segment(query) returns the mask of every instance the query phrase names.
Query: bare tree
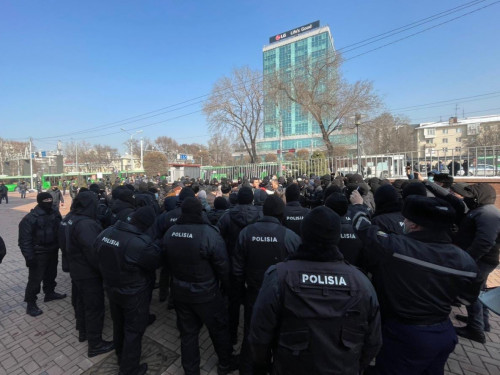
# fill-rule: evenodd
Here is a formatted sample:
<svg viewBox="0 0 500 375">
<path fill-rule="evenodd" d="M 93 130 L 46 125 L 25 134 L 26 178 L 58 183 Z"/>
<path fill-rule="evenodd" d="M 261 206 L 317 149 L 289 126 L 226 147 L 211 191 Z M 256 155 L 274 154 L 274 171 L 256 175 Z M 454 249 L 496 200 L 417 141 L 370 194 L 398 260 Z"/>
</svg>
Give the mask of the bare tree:
<svg viewBox="0 0 500 375">
<path fill-rule="evenodd" d="M 6 140 L 0 137 L 0 175 L 6 174 L 10 175 L 14 174 L 18 174 L 16 168 L 16 172 L 12 171 L 10 167 L 16 165 L 17 167 L 17 163 L 11 163 L 7 161 L 24 159 L 29 157 L 29 142 L 21 142 Z"/>
<path fill-rule="evenodd" d="M 154 176 L 158 173 L 163 174 L 167 171 L 168 167 L 168 161 L 166 156 L 163 152 L 159 152 L 152 151 L 154 152 L 149 152 L 144 155 L 144 169 L 147 176 Z"/>
<path fill-rule="evenodd" d="M 481 124 L 479 130 L 479 134 L 475 136 L 468 136 L 465 142 L 466 147 L 492 146 L 500 145 L 500 124 L 492 124 L 491 125 L 485 124 Z"/>
<path fill-rule="evenodd" d="M 415 143 L 415 131 L 413 127 L 409 125 L 409 119 L 406 117 L 394 116 L 386 111 L 372 120 L 365 123 L 362 122 L 359 129 L 363 151 L 367 154 L 381 154 L 401 152 L 405 150 L 411 150 Z"/>
<path fill-rule="evenodd" d="M 256 140 L 262 128 L 262 115 L 263 97 L 261 77 L 261 72 L 252 70 L 248 66 L 233 70 L 231 77 L 223 77 L 216 82 L 210 96 L 204 105 L 203 109 L 208 119 L 210 131 L 217 132 L 223 134 L 228 134 L 233 138 L 238 137 L 244 145 L 245 150 L 250 157 L 252 164 L 257 159 L 256 144 Z"/>
<path fill-rule="evenodd" d="M 231 164 L 232 162 L 232 155 L 231 150 L 235 148 L 234 143 L 229 136 L 225 136 L 219 133 L 214 133 L 208 142 L 208 149 L 210 157 L 205 165 L 213 165 L 215 166 Z M 250 160 L 255 161 L 249 153 Z"/>
<path fill-rule="evenodd" d="M 309 58 L 298 64 L 286 69 L 282 69 L 272 74 L 266 75 L 264 82 L 266 94 L 276 105 L 286 109 L 287 102 L 297 103 L 303 111 L 310 114 L 318 125 L 325 146 L 330 157 L 335 156 L 334 145 L 331 138 L 335 131 L 340 132 L 344 125 L 351 123 L 355 114 L 366 114 L 379 105 L 379 98 L 373 91 L 373 84 L 368 81 L 359 81 L 351 84 L 342 78 L 340 70 L 341 60 L 339 54 L 332 53 L 319 59 Z"/>
</svg>

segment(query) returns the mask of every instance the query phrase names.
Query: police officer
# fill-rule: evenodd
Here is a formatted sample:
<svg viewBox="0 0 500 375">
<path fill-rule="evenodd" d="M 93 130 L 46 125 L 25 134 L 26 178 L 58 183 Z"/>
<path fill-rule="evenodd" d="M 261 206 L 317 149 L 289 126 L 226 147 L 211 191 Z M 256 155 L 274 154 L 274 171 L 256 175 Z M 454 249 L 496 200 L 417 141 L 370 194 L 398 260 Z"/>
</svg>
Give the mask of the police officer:
<svg viewBox="0 0 500 375">
<path fill-rule="evenodd" d="M 294 231 L 296 234 L 300 236 L 300 226 L 302 221 L 305 216 L 310 210 L 306 207 L 302 207 L 299 202 L 300 196 L 300 188 L 297 184 L 293 183 L 288 185 L 285 191 L 286 202 L 286 206 L 284 211 L 284 215 L 283 222 L 284 226 Z"/>
<path fill-rule="evenodd" d="M 175 225 L 176 221 L 181 215 L 181 205 L 184 200 L 189 197 L 195 197 L 195 193 L 191 187 L 183 187 L 177 198 L 176 208 L 172 210 L 163 212 L 162 214 L 157 217 L 154 226 L 153 235 L 158 244 L 160 243 L 164 235 L 171 226 Z M 160 288 L 159 297 L 160 302 L 164 302 L 169 296 L 170 277 L 167 267 L 163 267 L 160 273 L 159 288 Z M 169 301 L 169 308 L 173 307 L 171 298 Z"/>
<path fill-rule="evenodd" d="M 282 199 L 276 195 L 269 195 L 265 201 L 263 207 L 263 218 L 254 223 L 247 226 L 240 233 L 235 249 L 235 256 L 233 264 L 233 273 L 238 285 L 237 290 L 245 290 L 246 283 L 246 290 L 243 297 L 245 310 L 244 315 L 244 335 L 240 360 L 240 374 L 250 374 L 259 372 L 259 369 L 252 370 L 251 354 L 247 339 L 253 307 L 262 283 L 265 271 L 272 265 L 282 261 L 297 250 L 301 242 L 300 237 L 291 230 L 282 225 L 285 206 Z"/>
<path fill-rule="evenodd" d="M 311 210 L 303 220 L 301 230 L 303 243 L 297 252 L 286 261 L 271 267 L 267 270 L 253 313 L 249 337 L 256 363 L 263 364 L 270 358 L 272 350 L 274 374 L 360 374 L 369 364 L 381 346 L 379 308 L 376 294 L 369 280 L 356 268 L 346 263 L 337 247 L 340 236 L 340 217 L 329 208 L 322 206 Z"/>
<path fill-rule="evenodd" d="M 481 288 L 484 289 L 489 275 L 499 264 L 500 237 L 500 212 L 495 206 L 496 194 L 495 190 L 489 183 L 478 183 L 467 186 L 451 188 L 463 195 L 464 202 L 469 210 L 461 222 L 454 242 L 463 249 L 475 260 L 478 267 L 478 279 L 481 284 Z M 481 302 L 478 300 L 466 307 L 468 315 L 456 315 L 457 320 L 468 323 L 466 327 L 455 327 L 458 335 L 484 344 L 486 340 L 484 332 L 490 330 L 488 314 L 488 309 L 484 307 Z"/>
<path fill-rule="evenodd" d="M 457 299 L 469 304 L 477 298 L 479 286 L 475 281 L 477 269 L 473 259 L 464 251 L 451 243 L 449 231 L 454 219 L 455 212 L 447 202 L 434 198 L 413 195 L 406 198 L 403 208 L 405 234 L 401 235 L 385 233 L 378 227 L 372 224 L 363 210 L 358 211 L 353 218 L 353 224 L 356 232 L 368 248 L 365 254 L 371 265 L 370 269 L 378 294 L 383 322 L 383 346 L 376 360 L 375 372 L 379 374 L 443 374 L 445 364 L 449 355 L 454 349 L 457 339 L 453 326 L 449 318 L 452 303 Z M 352 193 L 351 202 L 360 208 L 362 199 L 357 191 Z"/>
<path fill-rule="evenodd" d="M 102 277 L 99 268 L 97 254 L 94 248 L 94 243 L 102 228 L 97 219 L 97 195 L 90 191 L 82 191 L 75 197 L 71 209 L 71 219 L 67 221 L 66 232 L 67 241 L 66 246 L 69 261 L 70 275 L 77 288 L 80 308 L 76 310 L 83 315 L 77 318 L 80 323 L 79 341 L 84 341 L 88 338 L 88 356 L 91 357 L 114 350 L 113 342 L 109 342 L 102 339 L 102 332 L 104 320 L 104 294 Z"/>
<path fill-rule="evenodd" d="M 384 232 L 388 233 L 403 234 L 403 223 L 404 219 L 401 213 L 402 206 L 402 202 L 401 198 L 394 187 L 389 184 L 381 186 L 377 189 L 374 195 L 375 205 L 375 211 L 372 217 L 372 223 L 380 227 Z M 421 185 L 425 191 L 425 186 L 419 182 L 416 182 Z"/>
<path fill-rule="evenodd" d="M 346 215 L 349 205 L 347 199 L 343 193 L 331 193 L 325 201 L 325 206 L 331 209 L 340 216 L 341 224 L 341 232 L 338 247 L 347 262 L 358 267 L 363 267 L 362 255 L 363 245 L 362 241 L 357 236 L 354 231 L 351 220 L 347 220 Z"/>
<path fill-rule="evenodd" d="M 45 192 L 37 195 L 37 206 L 28 213 L 21 221 L 19 225 L 19 232 L 18 243 L 29 270 L 28 282 L 25 293 L 25 302 L 27 302 L 27 308 L 26 312 L 28 315 L 35 316 L 42 314 L 36 303 L 37 295 L 40 291 L 40 285 L 43 280 L 43 290 L 45 294 L 44 302 L 65 298 L 67 294 L 62 294 L 55 292 L 58 260 L 58 252 L 59 248 L 58 235 L 58 231 L 61 220 L 61 216 L 58 211 L 54 210 L 52 198 L 50 194 Z"/>
<path fill-rule="evenodd" d="M 154 243 L 151 237 L 145 233 L 154 222 L 156 215 L 152 207 L 147 206 L 139 209 L 131 215 L 130 223 L 119 221 L 113 226 L 103 231 L 98 237 L 95 244 L 99 260 L 99 267 L 102 274 L 110 305 L 111 316 L 113 321 L 113 339 L 120 368 L 120 375 L 141 375 L 147 372 L 147 363 L 140 364 L 141 348 L 141 341 L 149 321 L 149 308 L 151 292 L 151 285 L 154 279 L 154 271 L 159 266 L 160 258 L 160 250 Z"/>
<path fill-rule="evenodd" d="M 177 324 L 181 337 L 181 360 L 184 371 L 187 375 L 200 374 L 199 333 L 204 323 L 208 330 L 219 360 L 218 369 L 218 375 L 226 374 L 238 367 L 235 358 L 231 356 L 231 345 L 228 327 L 227 312 L 222 295 L 220 284 L 226 291 L 228 287 L 229 264 L 224 242 L 216 227 L 204 223 L 202 216 L 202 206 L 200 201 L 192 196 L 185 199 L 181 206 L 182 214 L 173 226 L 166 232 L 162 243 L 165 253 L 166 263 L 172 275 L 172 282 L 171 289 L 177 317 Z"/>
<path fill-rule="evenodd" d="M 221 216 L 217 225 L 225 242 L 230 261 L 234 256 L 234 249 L 241 230 L 247 225 L 255 222 L 263 216 L 262 211 L 256 206 L 252 205 L 254 195 L 250 187 L 242 186 L 237 193 L 237 204 L 231 207 L 226 213 Z M 230 279 L 231 288 L 228 292 L 229 302 L 229 324 L 231 336 L 231 341 L 233 345 L 237 343 L 237 336 L 239 321 L 240 308 L 243 301 L 241 299 L 242 291 L 237 289 L 231 273 Z"/>
<path fill-rule="evenodd" d="M 112 190 L 111 216 L 110 223 L 112 226 L 119 220 L 126 221 L 127 217 L 134 212 L 135 208 L 135 199 L 134 192 L 127 188 L 123 186 L 119 186 Z"/>
</svg>

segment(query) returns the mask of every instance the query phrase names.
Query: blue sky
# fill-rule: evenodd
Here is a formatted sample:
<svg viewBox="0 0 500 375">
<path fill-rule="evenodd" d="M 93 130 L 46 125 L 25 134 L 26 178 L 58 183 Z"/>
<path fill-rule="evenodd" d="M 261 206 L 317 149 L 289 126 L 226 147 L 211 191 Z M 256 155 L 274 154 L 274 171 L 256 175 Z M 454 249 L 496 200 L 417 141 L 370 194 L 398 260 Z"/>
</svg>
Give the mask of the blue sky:
<svg viewBox="0 0 500 375">
<path fill-rule="evenodd" d="M 109 144 L 124 150 L 123 144 L 130 136 L 119 131 L 120 127 L 143 129 L 143 135 L 153 139 L 161 135 L 169 136 L 183 143 L 205 143 L 209 137 L 207 126 L 199 101 L 209 94 L 216 80 L 247 64 L 254 69 L 262 70 L 262 47 L 267 44 L 270 36 L 316 20 L 330 27 L 337 49 L 469 2 L 465 1 L 323 0 L 269 2 L 257 1 L 122 0 L 50 1 L 0 0 L 0 136 L 8 139 L 35 138 L 38 149 L 54 149 L 57 140 L 84 139 L 92 143 Z M 409 117 L 414 122 L 434 121 L 454 115 L 457 103 L 459 115 L 473 116 L 500 113 L 500 58 L 499 27 L 500 3 L 410 38 L 356 58 L 351 57 L 381 45 L 494 2 L 486 0 L 462 11 L 383 41 L 347 53 L 343 70 L 348 81 L 371 80 L 387 108 Z M 83 133 L 67 134 L 112 123 L 168 106 L 169 112 L 146 120 Z M 416 111 L 401 110 L 411 106 L 484 94 L 493 92 L 497 94 Z M 174 111 L 175 105 L 186 101 L 184 108 Z M 159 125 L 146 125 L 164 120 Z"/>
</svg>

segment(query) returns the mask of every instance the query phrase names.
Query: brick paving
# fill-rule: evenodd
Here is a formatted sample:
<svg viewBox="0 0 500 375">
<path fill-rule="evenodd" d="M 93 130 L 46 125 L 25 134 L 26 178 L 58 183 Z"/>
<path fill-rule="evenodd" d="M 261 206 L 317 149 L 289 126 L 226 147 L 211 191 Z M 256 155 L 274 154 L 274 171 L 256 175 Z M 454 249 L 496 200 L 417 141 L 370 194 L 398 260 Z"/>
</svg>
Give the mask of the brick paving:
<svg viewBox="0 0 500 375">
<path fill-rule="evenodd" d="M 80 374 L 112 353 L 88 359 L 86 354 L 87 344 L 78 342 L 73 311 L 70 301 L 70 279 L 68 274 L 62 272 L 59 267 L 56 291 L 69 294 L 65 300 L 43 303 L 43 291 L 39 298 L 39 306 L 44 312 L 41 316 L 34 318 L 25 314 L 25 304 L 23 299 L 28 273 L 24 260 L 17 245 L 18 224 L 22 217 L 36 204 L 35 193 L 31 193 L 22 201 L 17 193 L 10 193 L 8 205 L 0 204 L 0 233 L 7 246 L 7 254 L 0 266 L 0 374 L 16 375 L 21 374 L 51 375 L 68 374 Z M 459 343 L 447 362 L 445 373 L 449 375 L 500 375 L 500 316 L 491 315 L 491 332 L 487 333 L 487 343 L 483 345 L 466 339 L 459 338 Z M 158 303 L 158 290 L 154 291 L 151 309 L 157 316 L 157 321 L 146 330 L 146 336 L 180 355 L 180 342 L 175 323 L 175 312 L 166 310 L 166 303 Z M 216 359 L 207 331 L 203 330 L 200 336 L 201 374 L 216 374 Z M 179 357 L 162 375 L 169 375 L 183 374 Z M 488 287 L 500 285 L 500 267 L 492 273 L 488 282 Z M 112 324 L 107 311 L 104 330 L 104 338 L 110 340 L 112 335 Z M 67 194 L 67 203 L 61 211 L 65 215 L 72 199 Z M 454 308 L 453 313 L 465 313 L 465 308 Z"/>
</svg>

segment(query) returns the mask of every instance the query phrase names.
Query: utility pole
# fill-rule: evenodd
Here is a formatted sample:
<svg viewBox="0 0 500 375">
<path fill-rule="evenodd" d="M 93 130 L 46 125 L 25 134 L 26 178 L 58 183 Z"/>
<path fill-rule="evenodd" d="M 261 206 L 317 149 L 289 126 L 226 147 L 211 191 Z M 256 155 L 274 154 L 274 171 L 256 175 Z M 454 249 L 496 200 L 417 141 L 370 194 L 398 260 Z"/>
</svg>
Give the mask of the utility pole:
<svg viewBox="0 0 500 375">
<path fill-rule="evenodd" d="M 76 159 L 76 171 L 78 174 L 79 176 L 79 171 L 78 156 L 78 145 L 79 144 L 75 143 Z"/>
<path fill-rule="evenodd" d="M 29 141 L 29 149 L 30 167 L 30 188 L 33 189 L 33 166 L 32 149 L 32 139 L 30 136 Z"/>
<path fill-rule="evenodd" d="M 143 161 L 143 139 L 142 136 L 140 140 L 141 152 L 141 170 L 144 170 Z"/>
<path fill-rule="evenodd" d="M 358 173 L 362 174 L 361 173 L 361 158 L 360 151 L 359 132 L 359 127 L 361 124 L 361 116 L 360 114 L 356 114 L 355 117 L 355 124 L 357 132 L 357 161 L 358 167 L 357 165 L 358 171 Z"/>
<path fill-rule="evenodd" d="M 132 143 L 132 139 L 134 135 L 142 132 L 144 130 L 138 130 L 134 133 L 131 133 L 123 128 L 120 128 L 121 130 L 130 135 L 130 160 L 131 162 L 130 171 L 132 171 L 134 167 L 133 162 Z M 142 145 L 141 147 L 141 155 L 142 153 Z M 142 160 L 141 162 L 141 169 L 142 167 Z"/>
</svg>

